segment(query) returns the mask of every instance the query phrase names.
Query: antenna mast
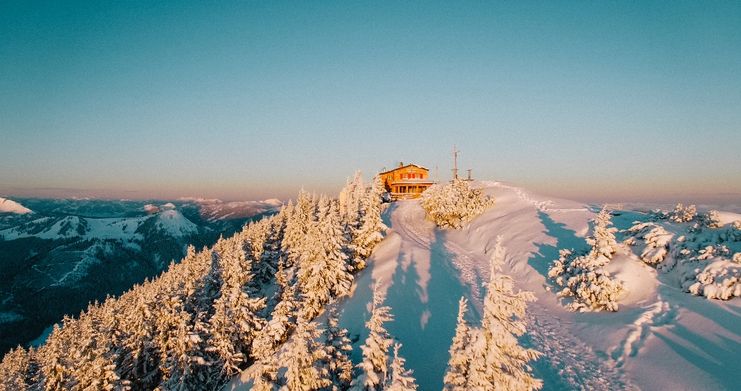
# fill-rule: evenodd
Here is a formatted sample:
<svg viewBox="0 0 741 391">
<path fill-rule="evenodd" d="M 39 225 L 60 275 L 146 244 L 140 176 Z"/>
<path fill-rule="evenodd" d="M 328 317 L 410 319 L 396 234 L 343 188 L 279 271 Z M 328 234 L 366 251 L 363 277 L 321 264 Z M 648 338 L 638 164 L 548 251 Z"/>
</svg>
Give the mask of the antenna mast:
<svg viewBox="0 0 741 391">
<path fill-rule="evenodd" d="M 453 171 L 453 180 L 458 179 L 458 173 L 457 158 L 460 151 L 456 149 L 456 147 L 454 144 L 452 154 L 453 154 L 454 164 L 452 171 Z"/>
</svg>

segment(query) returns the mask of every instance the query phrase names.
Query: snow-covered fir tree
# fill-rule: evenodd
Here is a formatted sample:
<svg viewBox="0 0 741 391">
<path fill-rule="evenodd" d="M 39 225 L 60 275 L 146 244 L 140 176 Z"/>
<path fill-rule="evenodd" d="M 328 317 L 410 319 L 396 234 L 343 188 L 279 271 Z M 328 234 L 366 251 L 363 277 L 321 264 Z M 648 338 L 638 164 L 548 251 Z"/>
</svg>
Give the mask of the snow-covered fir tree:
<svg viewBox="0 0 741 391">
<path fill-rule="evenodd" d="M 214 302 L 214 312 L 209 321 L 210 336 L 208 343 L 207 351 L 215 353 L 218 358 L 216 365 L 220 367 L 225 376 L 231 376 L 237 373 L 250 356 L 250 350 L 254 339 L 264 325 L 264 321 L 258 314 L 265 306 L 265 298 L 252 298 L 243 290 L 252 279 L 251 269 L 253 252 L 245 253 L 245 246 L 241 244 L 241 240 L 230 240 L 217 244 L 217 250 L 219 254 L 219 267 L 222 271 L 223 279 L 220 296 Z"/>
<path fill-rule="evenodd" d="M 344 296 L 348 294 L 354 279 L 353 275 L 349 269 L 347 250 L 350 244 L 344 235 L 340 216 L 337 203 L 332 202 L 326 214 L 320 222 L 319 228 L 324 254 L 326 259 L 328 279 L 331 283 L 330 288 L 331 293 L 335 298 Z"/>
<path fill-rule="evenodd" d="M 527 331 L 524 319 L 527 303 L 536 300 L 531 292 L 515 292 L 513 280 L 501 272 L 505 254 L 499 237 L 490 261 L 490 278 L 484 303 L 482 325 L 478 341 L 473 344 L 473 359 L 476 364 L 471 366 L 468 377 L 469 381 L 467 385 L 471 390 L 479 388 L 497 390 L 534 390 L 542 388 L 542 381 L 533 377 L 528 363 L 538 358 L 541 354 L 535 350 L 522 347 L 516 339 Z"/>
<path fill-rule="evenodd" d="M 277 354 L 271 354 L 254 363 L 250 368 L 252 384 L 251 390 L 256 391 L 275 391 L 279 389 L 278 372 L 279 368 Z"/>
<path fill-rule="evenodd" d="M 611 216 L 610 212 L 607 208 L 603 208 L 598 214 L 594 220 L 594 224 L 593 235 L 585 240 L 591 246 L 596 256 L 603 256 L 608 259 L 612 259 L 612 255 L 618 251 L 618 245 L 615 236 L 615 232 L 617 232 L 617 228 L 612 227 Z"/>
<path fill-rule="evenodd" d="M 355 251 L 355 243 L 357 234 L 361 224 L 364 213 L 362 209 L 362 200 L 366 192 L 361 173 L 357 171 L 352 181 L 348 180 L 346 185 L 341 191 L 339 196 L 338 203 L 344 237 L 346 242 L 349 243 L 345 250 L 348 257 L 348 263 L 352 271 L 356 270 L 356 261 L 359 259 Z M 364 265 L 357 265 L 359 267 Z"/>
<path fill-rule="evenodd" d="M 549 270 L 548 276 L 561 290 L 557 293 L 559 297 L 570 298 L 573 300 L 567 304 L 567 308 L 573 311 L 598 311 L 605 310 L 614 312 L 618 310 L 618 300 L 624 290 L 622 282 L 614 278 L 605 268 L 609 263 L 617 247 L 614 235 L 615 229 L 611 227 L 610 213 L 604 208 L 595 220 L 592 236 L 588 237 L 587 241 L 591 248 L 588 253 L 582 255 L 576 254 L 571 250 L 563 249 L 559 251 L 559 259 L 554 261 Z"/>
<path fill-rule="evenodd" d="M 361 222 L 354 234 L 354 239 L 352 243 L 356 259 L 354 261 L 354 268 L 358 270 L 362 269 L 366 266 L 364 260 L 369 257 L 373 249 L 383 238 L 383 234 L 387 229 L 381 218 L 382 208 L 382 196 L 385 191 L 381 176 L 375 175 L 371 188 L 364 196 L 361 201 L 361 208 L 363 212 Z"/>
<path fill-rule="evenodd" d="M 305 391 L 318 390 L 330 386 L 332 382 L 327 370 L 322 364 L 325 352 L 316 340 L 322 334 L 316 323 L 305 320 L 306 316 L 298 316 L 299 321 L 294 332 L 280 356 L 280 364 L 285 367 L 283 374 L 285 387 L 281 389 L 293 391 Z"/>
<path fill-rule="evenodd" d="M 455 333 L 451 346 L 449 350 L 450 356 L 446 373 L 444 379 L 444 390 L 449 391 L 463 391 L 467 390 L 467 381 L 471 357 L 471 344 L 472 340 L 471 329 L 465 318 L 467 311 L 467 300 L 462 297 L 459 301 L 459 308 Z"/>
<path fill-rule="evenodd" d="M 405 368 L 405 359 L 399 355 L 399 351 L 402 345 L 397 342 L 394 347 L 393 359 L 392 359 L 389 370 L 390 370 L 388 383 L 384 390 L 389 391 L 410 391 L 417 390 L 418 386 L 416 380 L 413 376 L 413 371 L 409 370 Z"/>
<path fill-rule="evenodd" d="M 557 286 L 562 288 L 558 293 L 558 297 L 573 298 L 571 302 L 567 304 L 567 308 L 573 311 L 598 311 L 605 310 L 614 312 L 618 310 L 618 300 L 624 290 L 621 282 L 612 277 L 603 267 L 605 257 L 595 257 L 591 252 L 585 255 L 577 256 L 570 250 L 560 250 L 558 259 L 553 262 L 548 275 Z"/>
<path fill-rule="evenodd" d="M 296 287 L 294 283 L 289 282 L 282 264 L 281 262 L 276 276 L 280 289 L 280 300 L 274 308 L 267 323 L 258 334 L 254 341 L 252 349 L 254 358 L 259 359 L 273 355 L 279 345 L 284 343 L 295 326 L 299 306 L 296 299 Z"/>
<path fill-rule="evenodd" d="M 330 379 L 332 383 L 331 390 L 336 391 L 347 389 L 350 385 L 352 378 L 352 371 L 353 367 L 349 355 L 352 351 L 352 347 L 347 330 L 340 327 L 337 311 L 335 307 L 331 307 L 326 321 L 325 360 L 325 364 L 328 371 Z"/>
<path fill-rule="evenodd" d="M 305 250 L 307 239 L 307 235 L 311 226 L 314 225 L 316 206 L 314 197 L 302 189 L 297 198 L 295 206 L 289 202 L 289 214 L 287 218 L 285 232 L 282 245 L 287 257 L 287 265 L 290 266 L 297 263 Z"/>
<path fill-rule="evenodd" d="M 351 389 L 371 391 L 382 390 L 387 381 L 389 360 L 389 350 L 393 343 L 392 339 L 388 332 L 384 327 L 384 323 L 391 321 L 393 317 L 390 312 L 390 307 L 384 305 L 385 296 L 380 287 L 380 281 L 374 285 L 373 299 L 370 317 L 366 324 L 369 334 L 361 348 L 363 359 L 357 366 L 358 370 L 357 376 L 353 379 Z"/>
<path fill-rule="evenodd" d="M 203 356 L 205 352 L 205 342 L 203 336 L 203 332 L 206 328 L 196 315 L 184 311 L 181 298 L 171 297 L 162 301 L 160 309 L 157 313 L 157 330 L 154 337 L 156 346 L 160 356 L 160 369 L 162 376 L 161 385 L 167 389 L 176 390 L 187 390 L 210 384 L 216 380 L 206 375 L 208 362 Z"/>
<path fill-rule="evenodd" d="M 352 230 L 358 229 L 362 215 L 361 202 L 366 192 L 361 173 L 360 171 L 355 173 L 352 181 L 348 180 L 346 185 L 341 191 L 338 198 L 339 208 L 342 221 Z"/>
</svg>

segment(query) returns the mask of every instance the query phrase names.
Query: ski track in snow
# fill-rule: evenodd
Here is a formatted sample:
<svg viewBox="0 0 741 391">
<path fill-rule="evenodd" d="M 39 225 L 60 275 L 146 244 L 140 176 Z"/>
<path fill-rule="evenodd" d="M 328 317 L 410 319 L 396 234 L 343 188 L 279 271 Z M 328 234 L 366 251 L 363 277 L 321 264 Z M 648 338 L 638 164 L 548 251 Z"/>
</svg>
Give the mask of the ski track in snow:
<svg viewBox="0 0 741 391">
<path fill-rule="evenodd" d="M 555 208 L 555 203 L 551 200 L 537 200 L 531 197 L 530 193 L 522 188 L 513 186 L 506 185 L 500 182 L 493 182 L 493 186 L 513 191 L 521 200 L 534 206 L 538 211 L 545 212 L 583 212 L 589 210 L 586 208 Z"/>
<path fill-rule="evenodd" d="M 629 381 L 615 361 L 607 357 L 597 355 L 592 348 L 573 335 L 563 326 L 558 318 L 550 315 L 545 307 L 540 306 L 536 303 L 530 303 L 528 307 L 528 336 L 533 346 L 544 355 L 534 364 L 544 381 L 544 390 L 616 390 L 637 389 Z M 542 363 L 546 364 L 544 369 Z"/>
<path fill-rule="evenodd" d="M 623 341 L 617 346 L 612 349 L 610 355 L 616 362 L 619 367 L 622 367 L 629 358 L 635 356 L 644 344 L 646 339 L 654 329 L 669 324 L 677 315 L 677 309 L 676 305 L 671 305 L 667 302 L 660 300 L 653 304 L 637 319 L 633 323 L 631 330 Z"/>
<path fill-rule="evenodd" d="M 559 320 L 544 307 L 532 302 L 528 308 L 528 338 L 534 347 L 545 355 L 534 364 L 538 375 L 543 377 L 545 390 L 598 390 L 637 389 L 629 381 L 620 368 L 622 361 L 596 354 L 591 347 L 584 343 L 561 324 Z M 483 301 L 480 279 L 489 277 L 481 275 L 488 272 L 487 260 L 479 258 L 461 245 L 446 239 L 443 246 L 448 253 L 447 259 L 459 273 L 461 281 L 470 291 L 472 298 L 480 309 Z M 424 219 L 424 213 L 419 206 L 406 205 L 395 210 L 397 215 L 391 228 L 401 236 L 404 241 L 412 242 L 417 246 L 430 250 L 434 234 L 420 230 L 420 213 Z M 636 325 L 637 335 L 630 334 L 626 343 L 630 348 L 620 350 L 631 352 L 638 348 L 634 344 L 645 339 L 644 332 L 650 323 Z M 518 191 L 518 195 L 525 201 L 534 205 L 539 210 L 546 211 L 553 205 L 553 201 L 537 201 L 530 199 L 524 191 Z M 585 211 L 585 208 L 573 210 Z"/>
</svg>

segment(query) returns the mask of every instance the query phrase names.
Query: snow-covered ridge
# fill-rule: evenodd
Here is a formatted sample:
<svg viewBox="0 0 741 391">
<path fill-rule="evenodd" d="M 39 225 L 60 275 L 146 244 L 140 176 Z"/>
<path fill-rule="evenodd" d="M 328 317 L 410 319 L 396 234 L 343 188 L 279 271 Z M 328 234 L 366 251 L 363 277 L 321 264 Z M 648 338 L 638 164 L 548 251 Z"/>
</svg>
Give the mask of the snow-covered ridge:
<svg viewBox="0 0 741 391">
<path fill-rule="evenodd" d="M 75 216 L 67 216 L 59 218 L 45 217 L 33 220 L 25 224 L 0 231 L 0 235 L 6 240 L 12 240 L 21 238 L 34 237 L 42 239 L 53 239 L 76 238 L 84 239 L 142 240 L 143 236 L 137 230 L 146 222 L 151 219 L 156 227 L 174 237 L 180 237 L 198 233 L 198 226 L 174 209 L 162 211 L 148 216 L 120 218 L 90 218 Z"/>
<path fill-rule="evenodd" d="M 270 199 L 259 201 L 235 201 L 227 202 L 216 199 L 181 199 L 181 201 L 185 201 L 197 203 L 200 207 L 202 217 L 210 221 L 243 218 L 247 218 L 262 214 L 276 212 L 283 206 L 283 202 L 277 199 Z"/>
<path fill-rule="evenodd" d="M 23 214 L 34 213 L 29 209 L 17 202 L 12 200 L 0 197 L 0 213 L 8 213 Z"/>
</svg>

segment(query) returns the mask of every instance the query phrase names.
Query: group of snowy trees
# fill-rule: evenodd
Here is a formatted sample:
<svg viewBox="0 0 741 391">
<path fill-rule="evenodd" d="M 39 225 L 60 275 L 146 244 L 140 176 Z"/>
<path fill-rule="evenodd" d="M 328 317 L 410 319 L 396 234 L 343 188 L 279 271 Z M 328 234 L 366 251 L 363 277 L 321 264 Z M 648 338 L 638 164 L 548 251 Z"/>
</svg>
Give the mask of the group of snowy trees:
<svg viewBox="0 0 741 391">
<path fill-rule="evenodd" d="M 275 215 L 248 225 L 239 233 L 199 252 L 190 247 L 185 258 L 155 279 L 136 286 L 119 297 L 92 304 L 76 319 L 65 317 L 61 326 L 55 326 L 46 343 L 37 349 L 17 348 L 8 353 L 0 364 L 0 389 L 16 390 L 31 389 L 122 389 L 145 390 L 158 388 L 175 390 L 214 389 L 242 370 L 253 365 L 261 375 L 255 389 L 271 390 L 283 386 L 293 389 L 345 389 L 352 378 L 347 331 L 338 328 L 336 317 L 329 316 L 323 332 L 313 320 L 329 303 L 349 293 L 355 272 L 364 267 L 366 258 L 381 239 L 385 228 L 381 220 L 381 200 L 378 179 L 367 189 L 357 175 L 343 190 L 339 200 L 301 192 L 295 203 L 290 202 Z"/>
<path fill-rule="evenodd" d="M 455 229 L 460 228 L 466 223 L 482 213 L 488 208 L 494 204 L 494 198 L 485 195 L 481 189 L 471 187 L 470 182 L 465 180 L 455 179 L 449 183 L 433 185 L 421 195 L 421 205 L 425 210 L 428 218 L 443 228 L 451 228 Z"/>
<path fill-rule="evenodd" d="M 693 204 L 686 208 L 679 203 L 672 212 L 654 210 L 651 215 L 653 221 L 636 223 L 625 231 L 627 237 L 623 243 L 638 248 L 640 259 L 647 264 L 656 267 L 660 273 L 675 273 L 680 287 L 690 293 L 708 298 L 726 300 L 736 297 L 741 297 L 741 220 L 724 226 L 721 222 L 719 212 L 711 210 L 703 214 L 698 214 Z"/>
<path fill-rule="evenodd" d="M 499 237 L 491 261 L 491 274 L 484 303 L 482 325 L 479 329 L 466 323 L 467 303 L 464 297 L 460 299 L 457 324 L 454 337 L 450 349 L 450 358 L 444 381 L 444 391 L 490 390 L 536 390 L 542 388 L 542 381 L 533 377 L 528 363 L 540 356 L 540 352 L 520 346 L 516 338 L 526 333 L 526 325 L 523 319 L 527 303 L 536 300 L 531 292 L 514 292 L 514 285 L 512 279 L 501 272 L 504 261 L 504 249 L 501 242 Z"/>
<path fill-rule="evenodd" d="M 606 209 L 602 209 L 594 220 L 593 235 L 586 239 L 591 248 L 586 254 L 576 254 L 573 250 L 565 249 L 559 251 L 560 258 L 554 261 L 549 270 L 548 275 L 554 284 L 562 289 L 556 294 L 561 297 L 573 299 L 566 307 L 573 311 L 599 311 L 603 310 L 618 311 L 618 299 L 623 291 L 622 283 L 611 275 L 605 268 L 611 260 L 618 247 L 615 237 L 616 228 L 612 227 L 610 212 Z"/>
</svg>

